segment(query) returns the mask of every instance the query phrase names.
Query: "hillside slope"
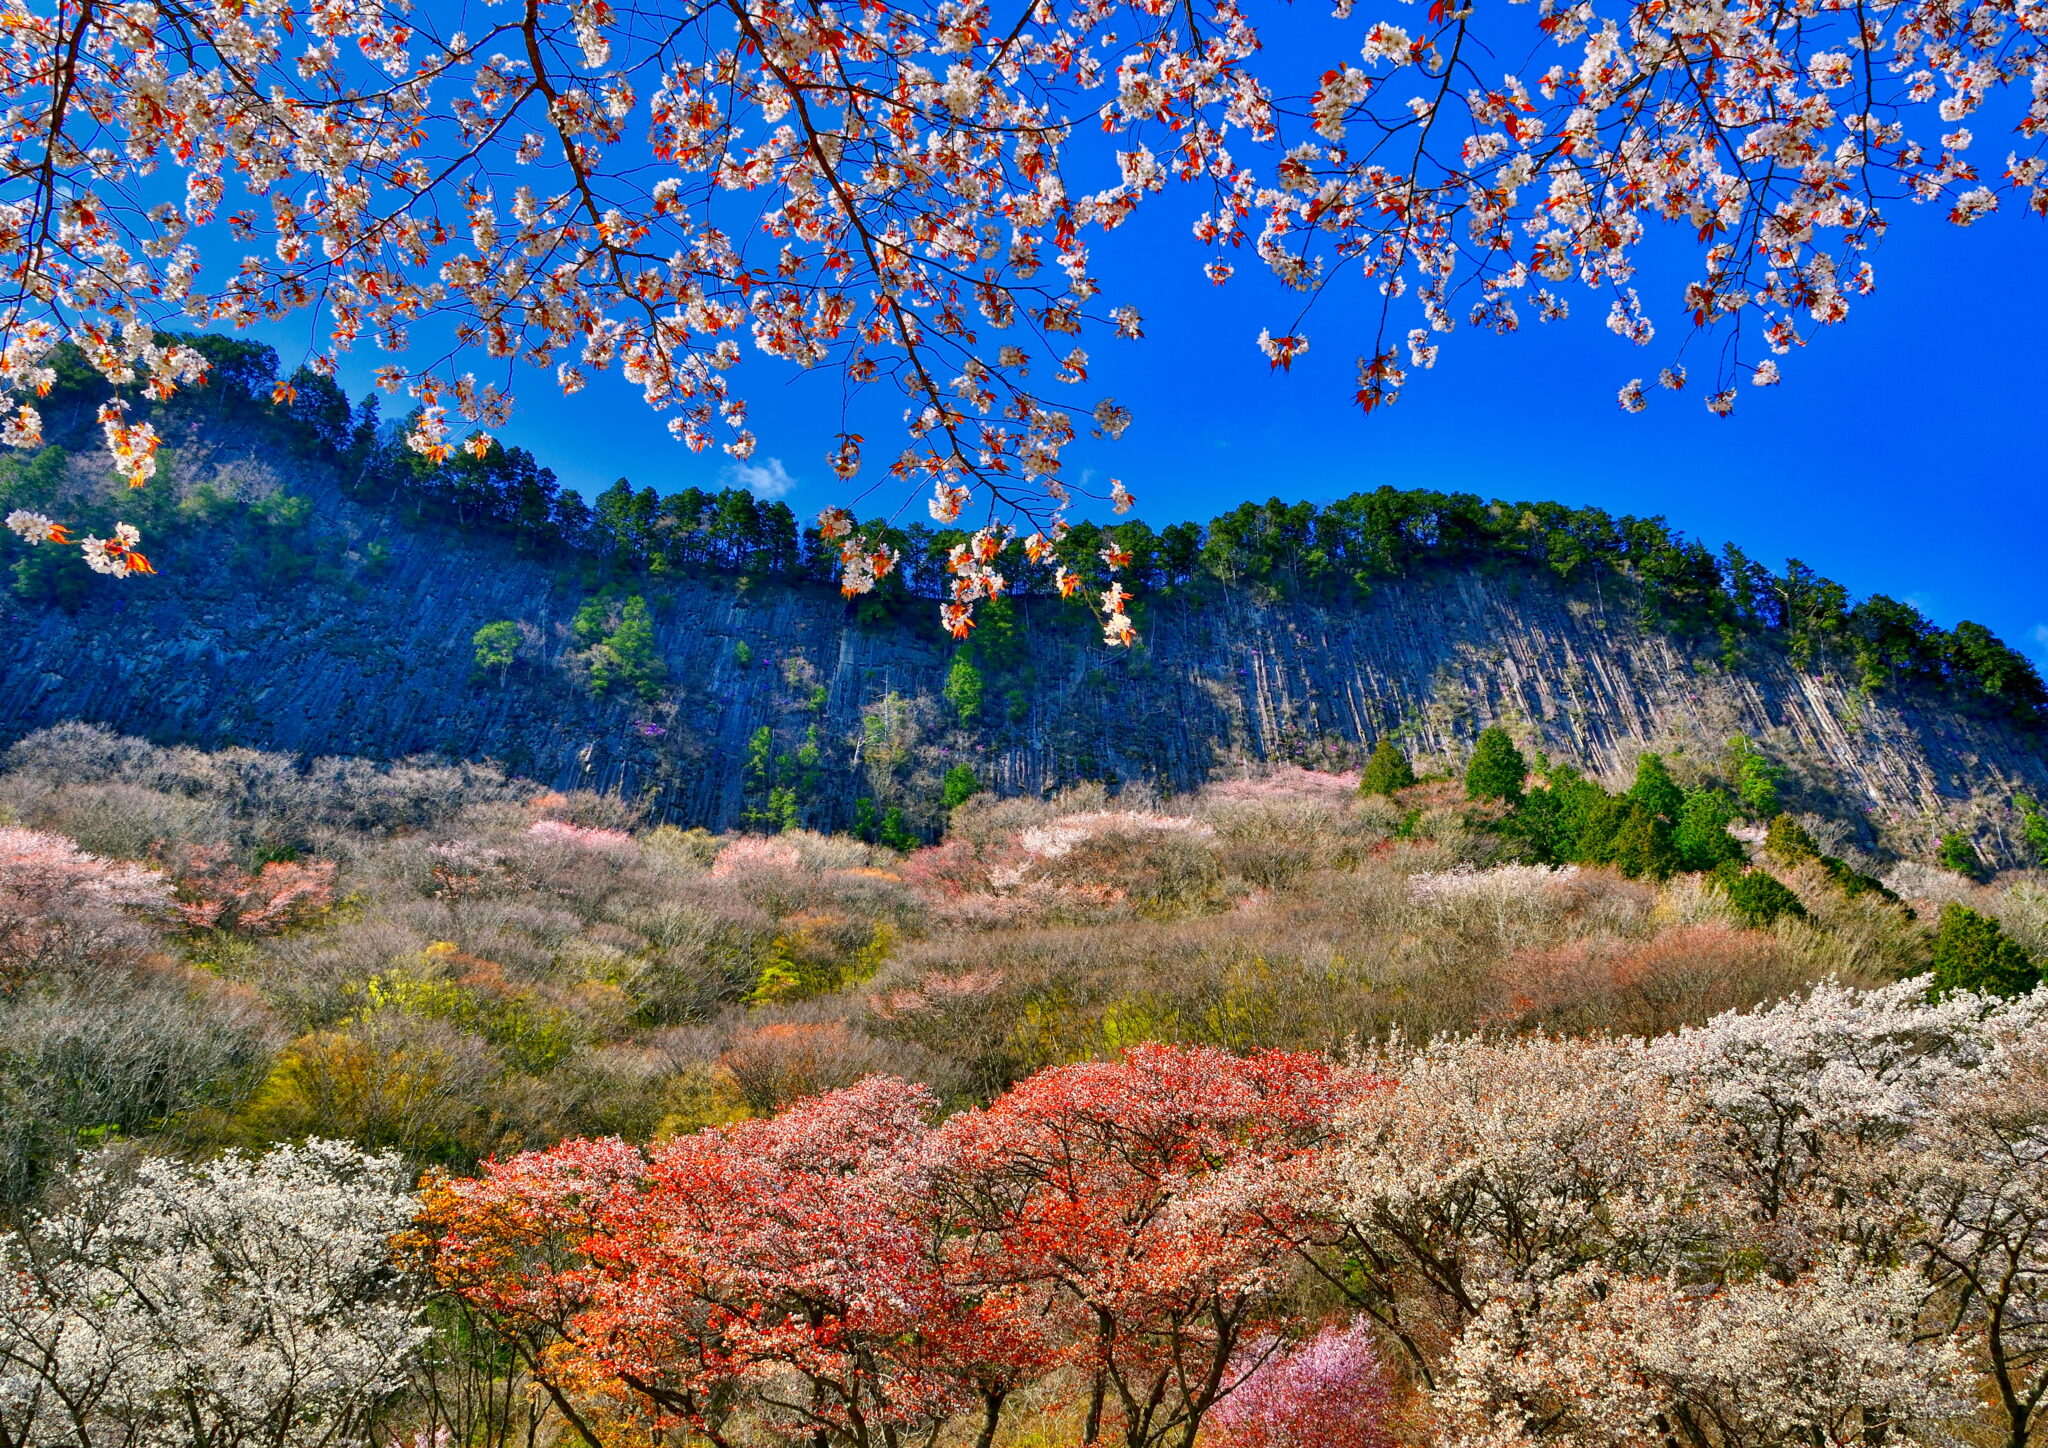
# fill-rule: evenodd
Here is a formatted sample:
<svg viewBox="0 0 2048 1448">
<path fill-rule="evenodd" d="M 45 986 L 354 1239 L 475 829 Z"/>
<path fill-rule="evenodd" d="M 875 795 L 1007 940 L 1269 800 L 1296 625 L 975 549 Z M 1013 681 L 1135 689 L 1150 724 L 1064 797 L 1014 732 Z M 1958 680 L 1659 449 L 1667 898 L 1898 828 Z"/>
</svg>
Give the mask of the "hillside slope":
<svg viewBox="0 0 2048 1448">
<path fill-rule="evenodd" d="M 570 624 L 595 577 L 443 528 L 411 528 L 346 498 L 328 470 L 219 444 L 173 459 L 183 489 L 257 513 L 287 492 L 307 500 L 293 546 L 319 565 L 281 570 L 246 546 L 74 597 L 74 610 L 8 597 L 0 655 L 0 740 L 65 720 L 88 720 L 158 740 L 382 757 L 427 753 L 490 759 L 553 786 L 619 791 L 645 800 L 653 817 L 723 829 L 767 814 L 770 788 L 783 785 L 782 817 L 843 829 L 863 796 L 902 807 L 914 827 L 936 827 L 943 772 L 965 762 L 985 787 L 1032 794 L 1087 780 L 1175 789 L 1279 759 L 1342 768 L 1383 732 L 1394 731 L 1422 768 L 1458 766 L 1479 728 L 1500 720 L 1528 744 L 1616 780 L 1644 747 L 1672 750 L 1681 769 L 1712 769 L 1732 735 L 1756 740 L 1790 771 L 1793 803 L 1850 818 L 1866 842 L 1924 851 L 1940 828 L 1966 827 L 1993 858 L 2016 858 L 2012 794 L 2048 795 L 2042 736 L 1908 690 L 1866 695 L 1826 666 L 1800 671 L 1768 640 L 1749 647 L 1739 670 L 1722 669 L 1709 646 L 1645 627 L 1619 579 L 1570 587 L 1521 564 L 1425 569 L 1353 603 L 1278 602 L 1258 588 L 1220 588 L 1204 599 L 1166 598 L 1149 610 L 1145 646 L 1129 655 L 1102 649 L 1094 632 L 1023 598 L 1008 667 L 985 667 L 979 716 L 965 723 L 943 696 L 954 645 L 930 626 L 925 606 L 863 624 L 831 589 L 714 576 L 631 579 L 649 603 L 669 685 L 655 702 L 595 698 Z M 471 635 L 495 619 L 527 627 L 521 661 L 499 676 L 474 669 Z M 103 459 L 78 457 L 73 474 L 99 477 Z"/>
</svg>

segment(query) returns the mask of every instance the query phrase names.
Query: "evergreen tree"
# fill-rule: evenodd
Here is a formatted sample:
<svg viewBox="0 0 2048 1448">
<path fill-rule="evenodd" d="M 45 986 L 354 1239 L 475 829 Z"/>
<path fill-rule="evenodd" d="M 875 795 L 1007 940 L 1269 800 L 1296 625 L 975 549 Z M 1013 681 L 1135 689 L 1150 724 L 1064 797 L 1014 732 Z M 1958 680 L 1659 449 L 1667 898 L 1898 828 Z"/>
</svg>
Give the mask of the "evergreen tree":
<svg viewBox="0 0 2048 1448">
<path fill-rule="evenodd" d="M 1733 910 L 1750 927 L 1766 927 L 1781 916 L 1803 917 L 1807 913 L 1796 895 L 1767 872 L 1745 868 L 1731 860 L 1718 866 L 1712 876 L 1715 885 L 1726 895 Z"/>
<path fill-rule="evenodd" d="M 1959 990 L 2006 996 L 2025 994 L 2041 984 L 2037 966 L 2024 949 L 2004 935 L 1996 921 L 1951 901 L 1943 907 L 1934 953 L 1934 990 L 1937 995 Z"/>
<path fill-rule="evenodd" d="M 2033 862 L 2037 865 L 2048 866 L 2048 814 L 2037 801 L 2026 795 L 2018 795 L 2014 802 L 2020 816 L 2020 831 L 2022 840 Z"/>
<path fill-rule="evenodd" d="M 971 766 L 963 763 L 952 766 L 945 775 L 942 782 L 942 805 L 946 810 L 951 811 L 980 791 L 982 787 Z"/>
<path fill-rule="evenodd" d="M 1764 850 L 1769 859 L 1789 868 L 1818 859 L 1820 854 L 1817 843 L 1803 826 L 1790 815 L 1780 814 L 1773 819 L 1767 829 Z"/>
<path fill-rule="evenodd" d="M 978 718 L 982 705 L 984 689 L 983 678 L 966 649 L 961 649 L 953 658 L 942 692 L 962 723 L 971 724 Z"/>
<path fill-rule="evenodd" d="M 1388 796 L 1415 783 L 1417 777 L 1405 755 L 1388 736 L 1381 736 L 1364 766 L 1358 790 L 1360 796 Z"/>
<path fill-rule="evenodd" d="M 1608 796 L 1604 794 L 1586 801 L 1571 848 L 1560 857 L 1579 863 L 1610 866 L 1633 878 L 1665 879 L 1678 867 L 1678 856 L 1672 842 L 1671 826 L 1630 796 Z"/>
<path fill-rule="evenodd" d="M 501 620 L 484 625 L 473 634 L 474 659 L 477 667 L 483 670 L 495 669 L 500 671 L 502 683 L 516 657 L 521 641 L 520 631 L 516 623 L 508 620 Z"/>
<path fill-rule="evenodd" d="M 618 622 L 603 642 L 590 651 L 592 690 L 600 695 L 627 688 L 646 701 L 658 698 L 666 670 L 655 641 L 650 612 L 644 598 L 636 595 L 627 599 L 621 609 Z"/>
<path fill-rule="evenodd" d="M 1744 738 L 1738 737 L 1730 741 L 1736 793 L 1746 812 L 1753 818 L 1773 817 L 1779 813 L 1780 786 L 1785 770 L 1771 761 Z"/>
<path fill-rule="evenodd" d="M 1513 806 L 1522 802 L 1528 763 L 1503 728 L 1494 724 L 1480 734 L 1465 776 L 1467 796 L 1475 800 L 1502 800 Z"/>
<path fill-rule="evenodd" d="M 1743 845 L 1726 829 L 1733 816 L 1733 806 L 1725 794 L 1718 790 L 1702 788 L 1686 792 L 1673 830 L 1673 844 L 1679 859 L 1679 868 L 1686 871 L 1709 871 L 1726 862 L 1743 860 Z"/>
<path fill-rule="evenodd" d="M 1659 754 L 1646 751 L 1637 757 L 1635 778 L 1627 796 L 1653 814 L 1676 823 L 1685 797 Z"/>
<path fill-rule="evenodd" d="M 908 826 L 903 810 L 899 807 L 891 806 L 884 811 L 879 830 L 879 842 L 890 848 L 907 853 L 918 848 L 921 842 Z"/>
<path fill-rule="evenodd" d="M 1604 842 L 1602 858 L 1590 862 L 1610 865 L 1631 878 L 1666 879 L 1678 869 L 1679 857 L 1672 841 L 1672 827 L 1666 820 L 1635 800 L 1616 801 L 1621 807 L 1612 832 Z"/>
<path fill-rule="evenodd" d="M 1582 859 L 1582 846 L 1596 817 L 1602 812 L 1610 798 L 1597 782 L 1584 778 L 1575 768 L 1561 764 L 1543 771 L 1544 785 L 1527 793 L 1512 815 L 1501 825 L 1504 832 L 1525 842 L 1529 853 L 1538 861 L 1555 865 Z"/>
<path fill-rule="evenodd" d="M 1952 831 L 1944 836 L 1937 852 L 1936 860 L 1943 868 L 1957 872 L 1973 880 L 1980 880 L 1985 873 L 1983 864 L 1968 835 L 1960 831 Z"/>
</svg>

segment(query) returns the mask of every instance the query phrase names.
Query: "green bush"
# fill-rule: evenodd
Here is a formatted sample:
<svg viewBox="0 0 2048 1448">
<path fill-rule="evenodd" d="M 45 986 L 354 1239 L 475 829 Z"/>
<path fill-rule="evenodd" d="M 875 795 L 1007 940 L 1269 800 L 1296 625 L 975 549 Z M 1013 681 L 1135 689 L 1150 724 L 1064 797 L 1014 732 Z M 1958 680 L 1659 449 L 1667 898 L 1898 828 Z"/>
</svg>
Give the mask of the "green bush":
<svg viewBox="0 0 2048 1448">
<path fill-rule="evenodd" d="M 963 763 L 952 766 L 945 775 L 942 784 L 942 807 L 951 811 L 983 789 L 971 766 Z"/>
<path fill-rule="evenodd" d="M 1772 860 L 1786 867 L 1793 867 L 1820 858 L 1820 852 L 1817 843 L 1806 829 L 1790 815 L 1780 814 L 1773 819 L 1768 827 L 1763 851 Z"/>
<path fill-rule="evenodd" d="M 1359 796 L 1388 796 L 1415 783 L 1416 776 L 1406 756 L 1389 737 L 1383 735 L 1377 742 L 1363 769 L 1358 790 Z"/>
<path fill-rule="evenodd" d="M 1953 902 L 1944 905 L 1934 952 L 1934 989 L 1939 995 L 1958 990 L 2005 996 L 2024 994 L 2041 984 L 2037 965 L 2023 948 L 2005 936 L 1997 921 Z"/>
<path fill-rule="evenodd" d="M 964 648 L 955 654 L 942 690 L 943 695 L 962 723 L 971 724 L 978 718 L 982 707 L 984 688 L 983 677 Z"/>
<path fill-rule="evenodd" d="M 508 620 L 501 620 L 484 625 L 475 632 L 472 639 L 475 664 L 479 670 L 499 670 L 502 678 L 516 659 L 521 640 L 520 631 L 516 623 Z"/>
<path fill-rule="evenodd" d="M 2015 796 L 2014 804 L 2020 815 L 2020 831 L 2022 840 L 2034 864 L 2048 866 L 2048 815 L 2037 801 L 2026 795 Z"/>
<path fill-rule="evenodd" d="M 893 849 L 907 853 L 918 848 L 922 842 L 911 830 L 900 807 L 891 806 L 883 814 L 878 833 L 880 843 Z"/>
<path fill-rule="evenodd" d="M 1767 926 L 1782 916 L 1804 917 L 1807 913 L 1796 895 L 1766 871 L 1746 869 L 1731 860 L 1717 867 L 1712 876 L 1714 882 L 1727 897 L 1732 908 L 1745 923 L 1753 927 Z"/>
<path fill-rule="evenodd" d="M 1638 756 L 1634 781 L 1627 796 L 1655 815 L 1673 823 L 1677 821 L 1684 802 L 1683 794 L 1659 754 L 1647 751 Z"/>
<path fill-rule="evenodd" d="M 1972 880 L 1981 880 L 1986 873 L 1982 861 L 1968 836 L 1960 831 L 1953 831 L 1943 836 L 1935 858 L 1941 867 L 1959 873 Z"/>
<path fill-rule="evenodd" d="M 1745 738 L 1738 737 L 1730 741 L 1733 775 L 1737 795 L 1746 812 L 1753 818 L 1770 818 L 1780 813 L 1780 786 L 1785 774 L 1784 769 L 1770 760 Z"/>
<path fill-rule="evenodd" d="M 1734 814 L 1732 803 L 1722 791 L 1710 789 L 1698 789 L 1685 793 L 1674 827 L 1673 844 L 1679 859 L 1679 868 L 1686 871 L 1710 871 L 1724 863 L 1744 859 L 1743 845 L 1726 829 Z"/>
<path fill-rule="evenodd" d="M 1465 776 L 1466 793 L 1474 800 L 1502 800 L 1512 805 L 1521 802 L 1528 769 L 1528 763 L 1503 728 L 1495 724 L 1480 734 Z"/>
<path fill-rule="evenodd" d="M 589 649 L 592 690 L 601 695 L 628 690 L 646 701 L 658 698 L 667 673 L 656 645 L 650 612 L 644 598 L 636 595 L 627 599 L 620 610 L 618 622 L 601 643 Z M 583 620 L 580 613 L 576 624 L 581 636 Z"/>
<path fill-rule="evenodd" d="M 1902 903 L 1899 896 L 1874 877 L 1857 871 L 1839 858 L 1821 855 L 1819 862 L 1833 883 L 1850 899 L 1873 893 L 1892 903 Z"/>
</svg>

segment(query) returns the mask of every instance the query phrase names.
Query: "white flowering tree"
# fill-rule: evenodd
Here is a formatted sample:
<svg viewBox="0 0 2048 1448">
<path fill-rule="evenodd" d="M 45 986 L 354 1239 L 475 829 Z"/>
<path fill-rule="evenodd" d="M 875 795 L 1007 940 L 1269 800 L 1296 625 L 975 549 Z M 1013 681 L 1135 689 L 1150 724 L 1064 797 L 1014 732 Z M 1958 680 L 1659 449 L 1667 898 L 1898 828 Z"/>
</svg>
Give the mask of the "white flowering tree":
<svg viewBox="0 0 2048 1448">
<path fill-rule="evenodd" d="M 0 1429 L 11 1448 L 143 1448 L 323 1448 L 366 1441 L 367 1413 L 399 1387 L 424 1332 L 410 1286 L 392 1268 L 387 1245 L 415 1211 L 407 1176 L 396 1156 L 366 1154 L 345 1143 L 313 1141 L 253 1158 L 230 1154 L 199 1167 L 150 1158 L 125 1177 L 103 1158 L 72 1181 L 61 1210 L 0 1241 Z"/>
<path fill-rule="evenodd" d="M 1446 1448 L 1510 1448 L 1542 1442 L 1562 1448 L 1614 1448 L 1651 1442 L 1706 1448 L 1857 1448 L 1877 1441 L 1900 1445 L 1949 1445 L 1948 1423 L 1974 1407 L 1964 1353 L 1952 1339 L 1918 1340 L 1921 1279 L 1909 1269 L 1881 1272 L 1831 1267 L 1788 1284 L 1759 1276 L 1704 1293 L 1668 1278 L 1616 1279 L 1596 1270 L 1574 1275 L 1534 1314 L 1497 1301 L 1455 1345 L 1447 1387 L 1436 1395 Z"/>
<path fill-rule="evenodd" d="M 203 379 L 205 359 L 158 332 L 169 324 L 236 327 L 314 312 L 312 369 L 360 347 L 387 353 L 379 380 L 420 405 L 411 445 L 437 459 L 504 423 L 523 367 L 571 393 L 616 370 L 691 448 L 754 449 L 738 367 L 750 355 L 884 389 L 904 406 L 889 477 L 931 491 L 935 518 L 987 520 L 955 556 L 946 625 L 965 634 L 974 602 L 1006 586 L 996 563 L 1022 525 L 1043 551 L 1072 496 L 1061 455 L 1082 428 L 1115 437 L 1130 414 L 1088 390 L 1091 346 L 1143 332 L 1090 248 L 1160 192 L 1194 188 L 1186 212 L 1217 284 L 1251 258 L 1292 297 L 1256 344 L 1282 369 L 1310 346 L 1300 309 L 1334 285 L 1365 288 L 1378 321 L 1338 344 L 1358 356 L 1358 405 L 1386 405 L 1459 324 L 1502 332 L 1585 308 L 1631 342 L 1710 333 L 1703 391 L 1717 413 L 1874 283 L 1867 257 L 1901 203 L 1927 203 L 1963 226 L 2008 203 L 2048 210 L 2041 145 L 2048 118 L 2047 22 L 2034 0 L 1534 0 L 1515 8 L 1336 0 L 1329 50 L 1298 76 L 1263 61 L 1260 28 L 1289 22 L 1241 0 L 899 0 L 616 7 L 607 0 L 505 0 L 470 8 L 389 0 L 6 0 L 0 43 L 0 393 L 6 442 L 34 446 L 54 347 L 69 338 L 110 382 L 163 397 Z M 1698 253 L 1666 334 L 1633 284 L 1641 252 L 1663 230 Z M 99 417 L 118 468 L 138 485 L 153 471 L 157 435 L 117 397 Z M 897 562 L 835 508 L 821 520 L 858 592 Z M 133 536 L 81 541 L 111 573 L 138 570 Z M 862 469 L 862 438 L 847 427 L 829 462 L 850 483 Z M 1131 637 L 1121 587 L 1100 600 L 1112 642 Z M 1664 385 L 1685 385 L 1684 341 L 1667 348 Z M 51 519 L 22 515 L 23 536 L 64 542 Z M 2013 137 L 1980 148 L 1973 124 Z"/>
<path fill-rule="evenodd" d="M 1947 1441 L 1945 1421 L 1993 1406 L 2009 1448 L 2027 1448 L 2048 1383 L 2048 991 L 2010 1000 L 1959 993 L 1931 1001 L 1925 977 L 1866 992 L 1834 985 L 1651 1041 L 1447 1040 L 1389 1052 L 1380 1064 L 1390 1083 L 1348 1107 L 1313 1188 L 1331 1236 L 1303 1243 L 1306 1256 L 1409 1350 L 1452 1448 L 1505 1448 L 1542 1439 L 1573 1445 L 1661 1442 L 1699 1447 Z"/>
<path fill-rule="evenodd" d="M 1946 1095 L 1929 1128 L 1908 1145 L 1895 1178 L 1911 1183 L 1910 1199 L 1927 1226 L 1920 1250 L 1948 1326 L 1968 1334 L 1980 1346 L 1990 1382 L 1988 1397 L 2004 1422 L 2006 1448 L 2024 1448 L 2038 1433 L 2041 1409 L 2048 1397 L 2048 1039 L 2035 1022 L 2032 1028 L 2007 1032 L 1976 1077 Z"/>
</svg>

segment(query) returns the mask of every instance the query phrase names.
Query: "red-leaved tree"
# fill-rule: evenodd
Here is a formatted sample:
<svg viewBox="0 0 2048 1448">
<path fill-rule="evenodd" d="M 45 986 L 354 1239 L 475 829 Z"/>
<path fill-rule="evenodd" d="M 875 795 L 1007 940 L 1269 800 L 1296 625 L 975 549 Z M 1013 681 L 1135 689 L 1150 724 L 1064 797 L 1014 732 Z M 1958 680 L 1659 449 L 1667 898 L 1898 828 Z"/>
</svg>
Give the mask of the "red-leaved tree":
<svg viewBox="0 0 2048 1448">
<path fill-rule="evenodd" d="M 935 1101 L 924 1088 L 873 1076 L 855 1086 L 805 1100 L 776 1117 L 676 1138 L 644 1156 L 623 1144 L 575 1142 L 489 1166 L 476 1181 L 441 1180 L 430 1189 L 425 1226 L 440 1279 L 525 1345 L 525 1356 L 593 1448 L 601 1441 L 600 1424 L 572 1400 L 583 1393 L 652 1428 L 682 1427 L 722 1446 L 738 1413 L 793 1439 L 874 1448 L 978 1408 L 988 1442 L 1010 1390 L 1055 1360 L 1020 1291 L 959 1291 L 946 1266 L 918 1161 Z"/>
<path fill-rule="evenodd" d="M 930 1154 L 933 1189 L 958 1236 L 955 1269 L 994 1288 L 1039 1288 L 1070 1339 L 1070 1354 L 1093 1382 L 1083 1437 L 1093 1443 L 1106 1428 L 1105 1409 L 1113 1404 L 1129 1448 L 1194 1443 L 1206 1413 L 1233 1386 L 1232 1359 L 1275 1310 L 1296 1236 L 1294 1178 L 1312 1163 L 1339 1105 L 1373 1083 L 1318 1056 L 1271 1052 L 1244 1059 L 1215 1048 L 1144 1045 L 1119 1060 L 1054 1067 L 1018 1085 L 987 1109 L 954 1116 L 933 1135 Z"/>
</svg>

